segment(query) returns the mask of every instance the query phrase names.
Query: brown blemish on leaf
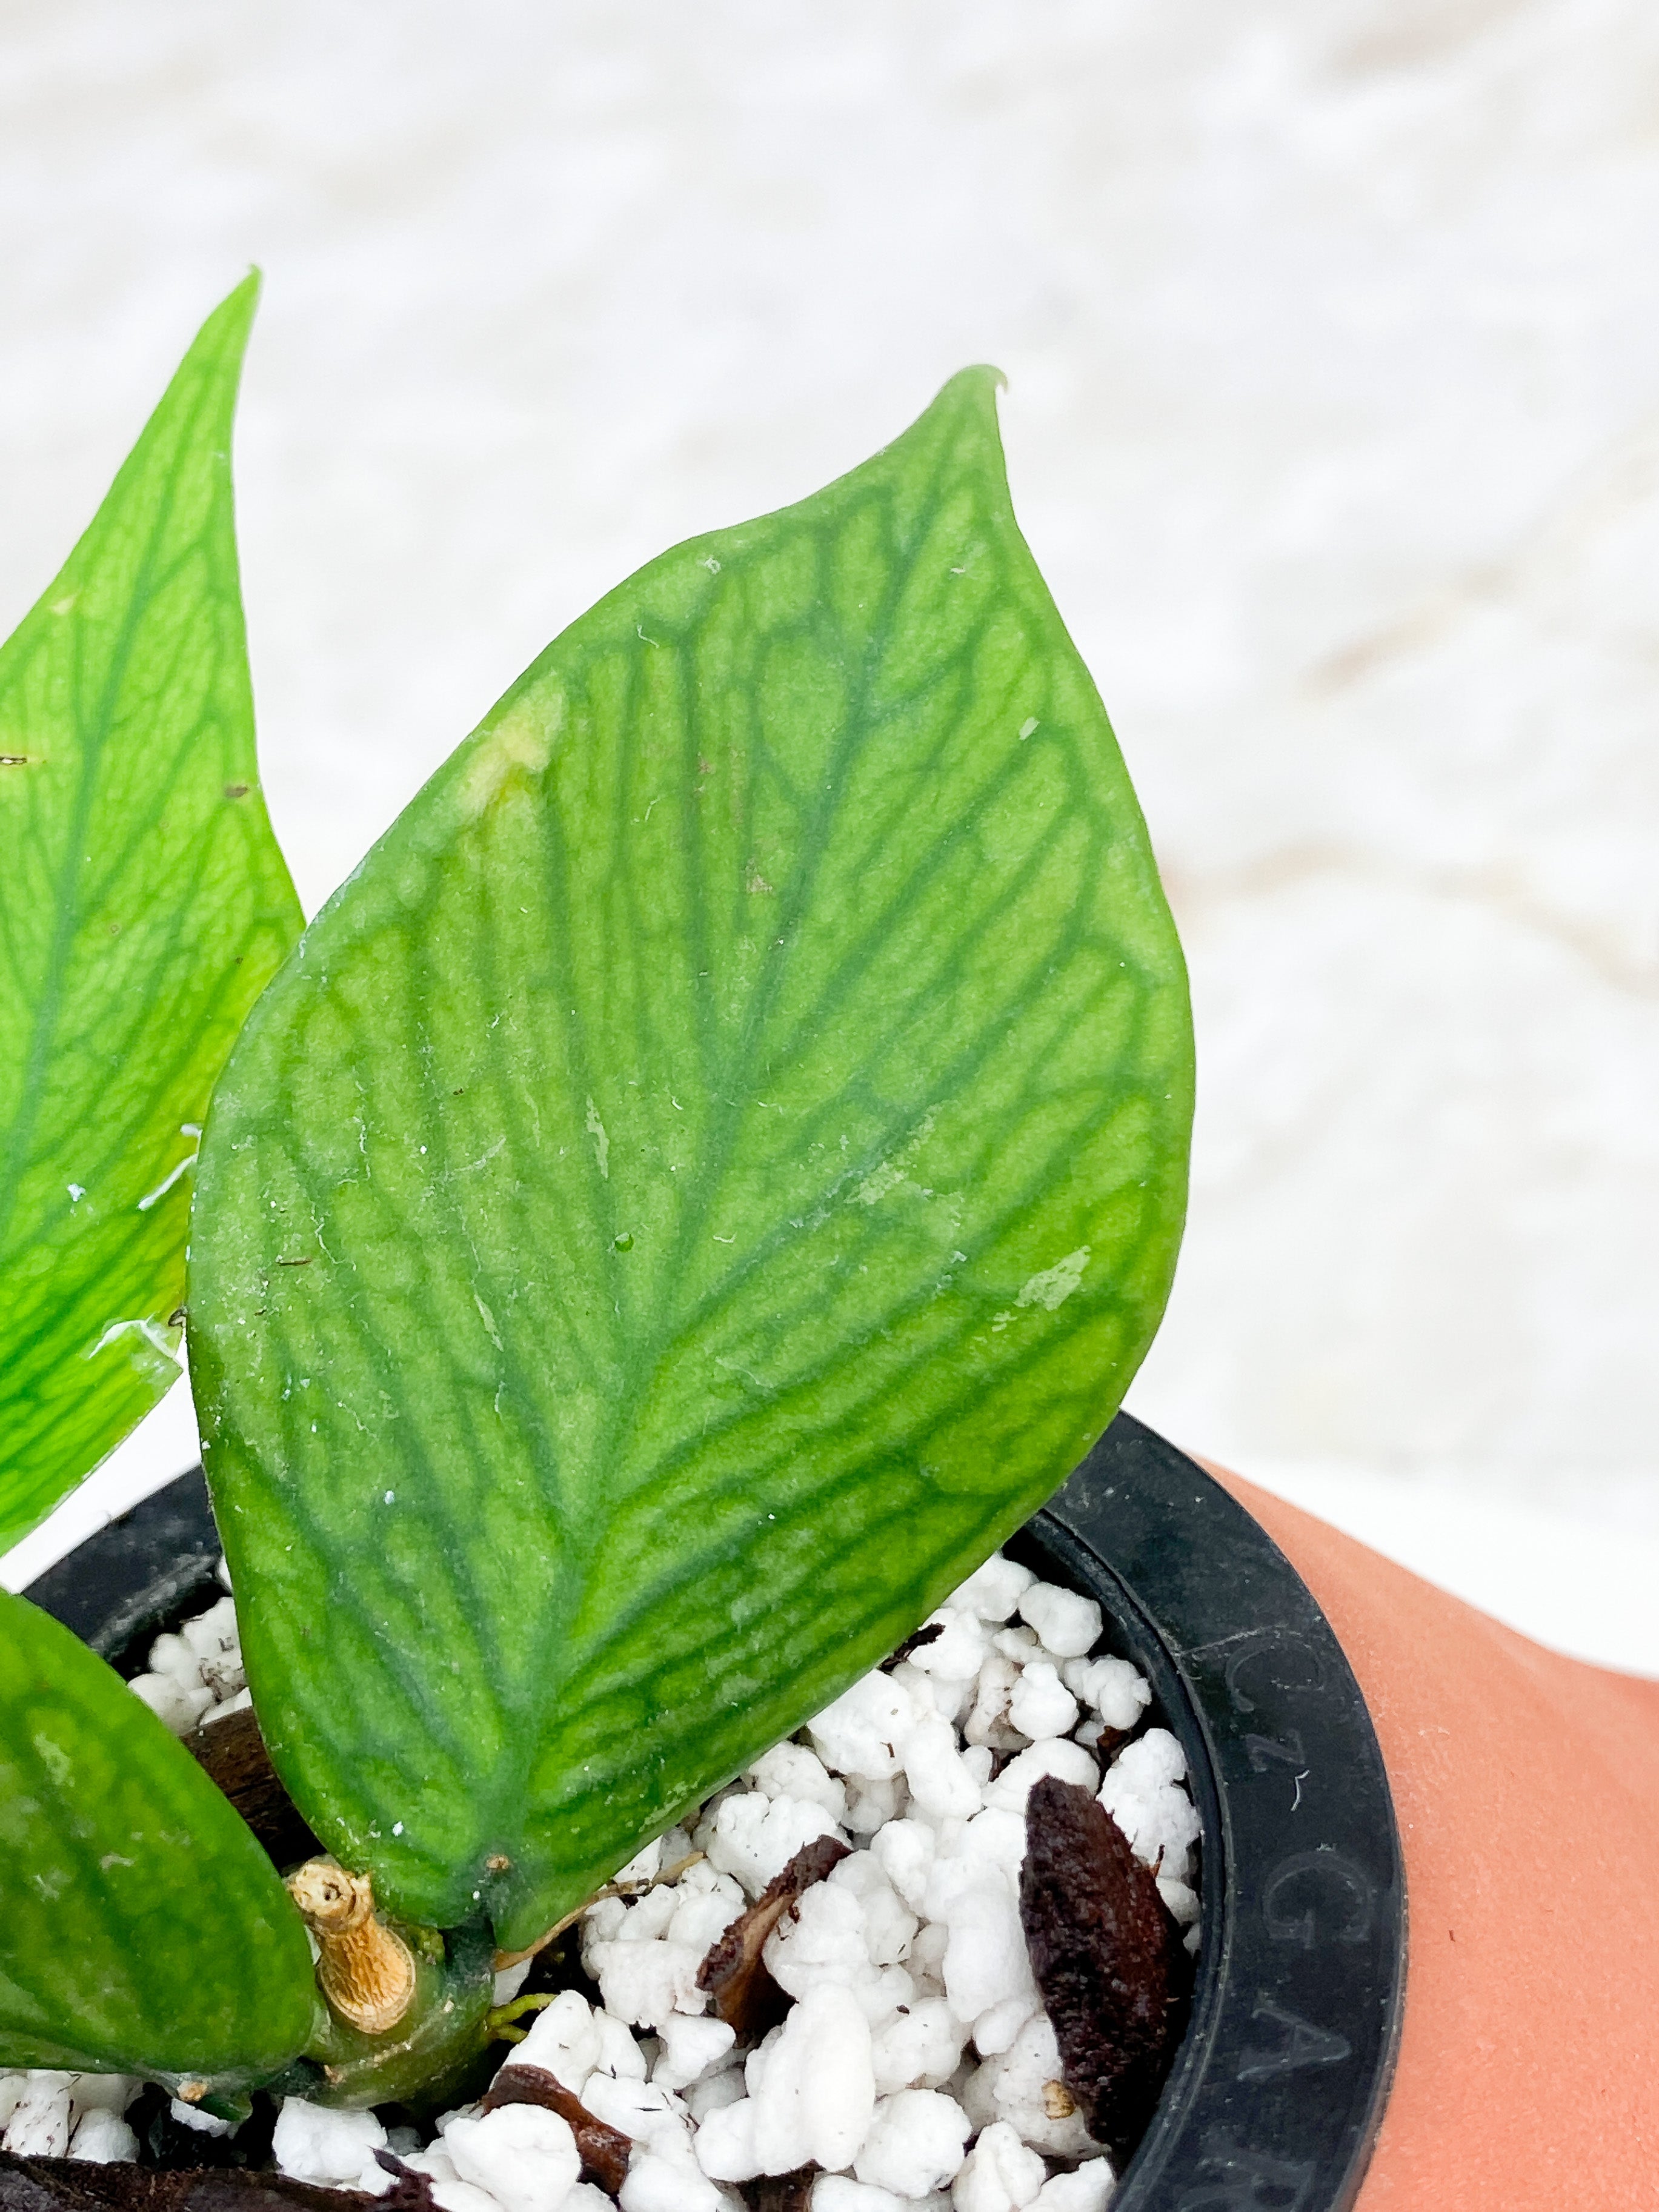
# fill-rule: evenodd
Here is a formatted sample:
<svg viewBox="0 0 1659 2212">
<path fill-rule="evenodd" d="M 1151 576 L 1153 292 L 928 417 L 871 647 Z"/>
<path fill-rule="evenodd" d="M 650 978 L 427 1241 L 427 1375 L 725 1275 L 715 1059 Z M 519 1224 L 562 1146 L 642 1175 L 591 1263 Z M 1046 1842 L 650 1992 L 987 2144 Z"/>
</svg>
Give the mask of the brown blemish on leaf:
<svg viewBox="0 0 1659 2212">
<path fill-rule="evenodd" d="M 787 1911 L 792 1910 L 805 1890 L 824 1878 L 848 1851 L 848 1846 L 833 1836 L 824 1836 L 802 1847 L 761 1894 L 713 1944 L 698 1969 L 697 1986 L 709 1994 L 713 2014 L 732 2027 L 739 2037 L 758 2036 L 781 2017 L 787 2002 L 766 1968 L 762 1954 L 765 1942 Z"/>
<path fill-rule="evenodd" d="M 246 795 L 251 787 L 247 783 L 229 784 L 225 787 L 225 797 L 229 799 L 239 799 Z"/>
<path fill-rule="evenodd" d="M 544 2068 L 512 2063 L 501 2069 L 480 2106 L 484 2113 L 513 2103 L 535 2104 L 555 2112 L 570 2126 L 582 2164 L 582 2178 L 614 2195 L 620 2190 L 628 2172 L 632 2145 L 629 2136 L 592 2114 L 556 2076 Z"/>
<path fill-rule="evenodd" d="M 1036 1783 L 1027 1802 L 1027 1853 L 1021 1875 L 1021 1915 L 1033 1972 L 1055 2031 L 1066 2089 L 1081 2109 L 1091 2133 L 1120 2160 L 1133 2148 L 1149 2120 L 1184 2021 L 1188 1966 L 1177 1925 L 1159 1896 L 1154 1875 L 1136 1859 L 1127 1840 L 1089 1790 L 1048 1776 Z"/>
</svg>

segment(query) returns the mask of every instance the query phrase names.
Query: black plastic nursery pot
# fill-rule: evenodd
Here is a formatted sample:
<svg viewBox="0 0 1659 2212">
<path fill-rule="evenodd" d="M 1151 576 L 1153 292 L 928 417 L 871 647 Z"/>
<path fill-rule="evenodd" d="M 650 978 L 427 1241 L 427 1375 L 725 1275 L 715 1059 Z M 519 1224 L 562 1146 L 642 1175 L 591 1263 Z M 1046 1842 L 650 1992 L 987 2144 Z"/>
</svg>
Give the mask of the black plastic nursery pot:
<svg viewBox="0 0 1659 2212">
<path fill-rule="evenodd" d="M 1188 2026 L 1156 2111 L 1113 2196 L 1114 2212 L 1343 2212 L 1357 2197 L 1389 2092 L 1404 2004 L 1406 1926 L 1403 1861 L 1383 1760 L 1363 1696 L 1328 1622 L 1292 1566 L 1255 1519 L 1195 1463 L 1130 1416 L 1121 1413 L 1066 1485 L 1006 1547 L 1026 1564 L 1100 1601 L 1116 1645 L 1149 1679 L 1162 1720 L 1182 1741 L 1202 1826 L 1202 1942 Z M 216 1589 L 217 1538 L 200 1471 L 182 1477 L 94 1536 L 25 1593 L 125 1674 L 136 1673 L 152 1635 Z"/>
</svg>

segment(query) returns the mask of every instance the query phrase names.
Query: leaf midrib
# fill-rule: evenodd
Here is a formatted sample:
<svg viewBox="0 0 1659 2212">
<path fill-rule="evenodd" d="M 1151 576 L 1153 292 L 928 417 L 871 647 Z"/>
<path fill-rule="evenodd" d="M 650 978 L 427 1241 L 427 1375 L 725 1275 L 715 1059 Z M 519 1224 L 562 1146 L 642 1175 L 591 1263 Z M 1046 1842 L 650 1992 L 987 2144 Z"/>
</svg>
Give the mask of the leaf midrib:
<svg viewBox="0 0 1659 2212">
<path fill-rule="evenodd" d="M 908 550 L 896 553 L 845 703 L 832 755 L 799 842 L 803 862 L 794 870 L 774 936 L 778 939 L 750 994 L 743 1022 L 705 1078 L 714 1108 L 706 1127 L 697 1169 L 681 1208 L 678 1231 L 657 1279 L 670 1291 L 658 1295 L 655 1326 L 641 1331 L 632 1367 L 641 1378 L 638 1389 L 618 1401 L 596 1437 L 595 1464 L 615 1464 L 623 1457 L 684 1320 L 672 1301 L 672 1286 L 681 1279 L 711 1219 L 714 1195 L 730 1165 L 748 1099 L 738 1095 L 734 1079 L 751 1055 L 787 978 L 811 893 L 828 848 L 830 826 L 842 802 L 848 767 L 868 734 L 866 725 L 881 647 L 915 555 Z M 567 1638 L 574 1612 L 580 1605 L 593 1555 L 609 1533 L 612 1516 L 582 1516 L 586 1541 L 570 1553 L 562 1603 L 547 1608 L 537 1652 L 544 1672 L 550 1652 Z M 692 971 L 702 1042 L 721 1036 L 712 975 L 700 966 Z M 693 911 L 701 912 L 694 893 L 702 886 L 703 840 L 690 840 Z M 824 527 L 811 530 L 822 582 Z M 608 1224 L 614 1227 L 608 1187 L 602 1200 Z M 526 1771 L 538 1747 L 526 1746 L 521 1762 Z M 891 494 L 881 494 L 891 524 Z M 695 744 L 696 730 L 688 727 L 687 744 Z M 753 803 L 745 789 L 745 811 Z"/>
</svg>

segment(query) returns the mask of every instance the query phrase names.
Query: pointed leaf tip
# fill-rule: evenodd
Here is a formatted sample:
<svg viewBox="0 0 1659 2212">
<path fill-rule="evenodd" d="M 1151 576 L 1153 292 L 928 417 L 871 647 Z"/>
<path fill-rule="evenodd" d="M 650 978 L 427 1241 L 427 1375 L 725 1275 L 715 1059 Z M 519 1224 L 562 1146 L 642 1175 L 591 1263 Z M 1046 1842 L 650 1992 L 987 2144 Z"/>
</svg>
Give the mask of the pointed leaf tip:
<svg viewBox="0 0 1659 2212">
<path fill-rule="evenodd" d="M 1000 446 L 997 396 L 1008 389 L 1005 374 L 993 365 L 972 364 L 957 372 L 943 385 L 918 422 L 952 414 L 978 423 Z"/>
<path fill-rule="evenodd" d="M 210 314 L 61 573 L 0 652 L 0 1550 L 19 1539 L 133 1426 L 175 1380 L 191 1167 L 211 1085 L 241 1018 L 298 933 L 300 913 L 259 793 L 234 538 L 229 445 L 241 360 L 259 289 L 253 273 Z"/>
<path fill-rule="evenodd" d="M 234 310 L 242 318 L 245 327 L 250 325 L 263 294 L 264 273 L 258 264 L 252 264 L 243 277 L 232 289 L 210 319 L 210 323 L 221 315 Z"/>
<path fill-rule="evenodd" d="M 999 368 L 990 363 L 977 363 L 967 366 L 948 380 L 942 391 L 948 392 L 958 387 L 971 388 L 994 403 L 997 394 L 1006 392 L 1009 387 L 1007 375 Z"/>
</svg>

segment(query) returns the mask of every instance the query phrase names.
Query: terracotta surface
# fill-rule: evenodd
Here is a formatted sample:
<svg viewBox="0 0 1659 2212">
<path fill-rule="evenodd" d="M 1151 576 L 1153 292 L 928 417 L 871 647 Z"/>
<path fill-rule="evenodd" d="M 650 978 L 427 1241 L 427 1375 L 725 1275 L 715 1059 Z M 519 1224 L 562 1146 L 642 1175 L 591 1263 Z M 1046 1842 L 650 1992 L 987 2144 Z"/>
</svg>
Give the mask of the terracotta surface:
<svg viewBox="0 0 1659 2212">
<path fill-rule="evenodd" d="M 1659 2204 L 1659 1683 L 1617 1674 L 1552 1654 L 1316 1520 L 1218 1467 L 1212 1470 L 1279 1543 L 1326 1609 L 1367 1696 L 1391 1778 L 1407 1867 L 1410 1942 L 1407 1997 L 1398 2074 L 1358 2212 L 1624 2212 Z"/>
</svg>

